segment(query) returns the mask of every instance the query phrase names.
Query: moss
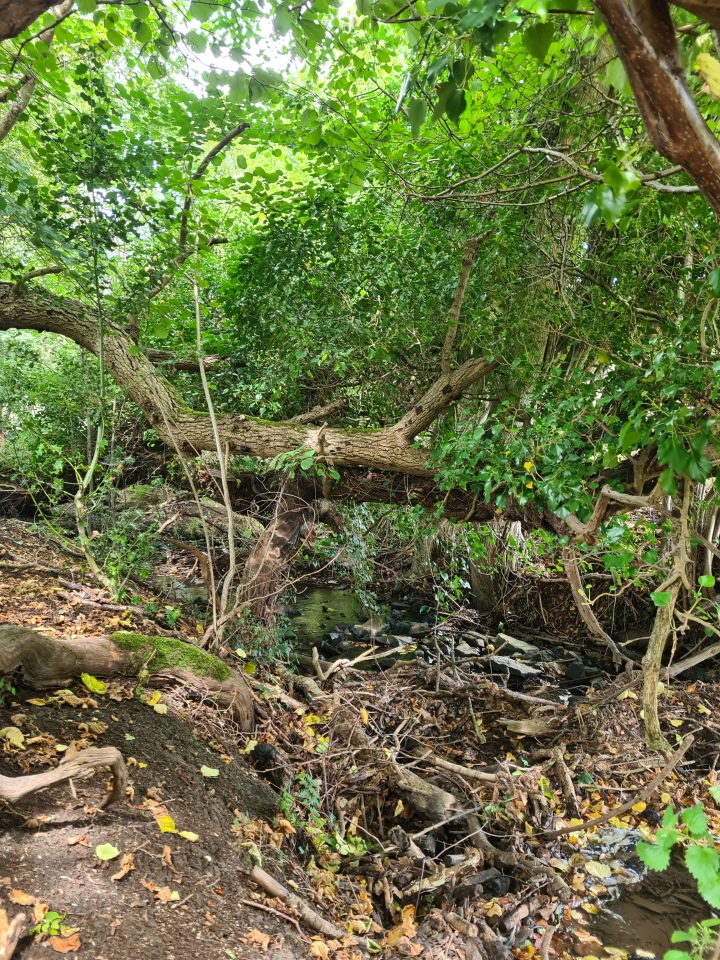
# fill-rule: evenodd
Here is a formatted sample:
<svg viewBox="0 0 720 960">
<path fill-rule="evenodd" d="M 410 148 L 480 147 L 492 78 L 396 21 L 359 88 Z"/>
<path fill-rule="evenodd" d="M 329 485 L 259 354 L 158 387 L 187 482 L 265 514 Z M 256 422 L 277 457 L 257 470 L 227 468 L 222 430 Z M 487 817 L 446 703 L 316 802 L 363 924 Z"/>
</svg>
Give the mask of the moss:
<svg viewBox="0 0 720 960">
<path fill-rule="evenodd" d="M 152 636 L 127 632 L 117 632 L 111 635 L 112 642 L 120 649 L 134 652 L 135 656 L 133 666 L 139 671 L 145 664 L 151 672 L 169 668 L 187 669 L 198 676 L 207 676 L 219 681 L 228 680 L 232 675 L 230 669 L 216 657 L 190 644 L 172 638 Z"/>
</svg>

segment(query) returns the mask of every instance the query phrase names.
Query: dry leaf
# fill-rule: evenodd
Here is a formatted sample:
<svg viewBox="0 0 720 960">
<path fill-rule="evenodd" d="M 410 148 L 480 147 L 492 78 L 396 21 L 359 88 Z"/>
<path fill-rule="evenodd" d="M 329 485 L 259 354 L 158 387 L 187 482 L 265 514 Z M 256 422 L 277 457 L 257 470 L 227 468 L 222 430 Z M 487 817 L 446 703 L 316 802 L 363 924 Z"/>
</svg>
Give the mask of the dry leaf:
<svg viewBox="0 0 720 960">
<path fill-rule="evenodd" d="M 268 935 L 263 933 L 256 929 L 248 933 L 244 938 L 247 942 L 256 944 L 261 947 L 265 952 L 267 950 L 272 938 Z"/>
<path fill-rule="evenodd" d="M 0 910 L 0 944 L 4 941 L 9 927 L 9 923 L 6 910 Z"/>
<path fill-rule="evenodd" d="M 420 944 L 412 943 L 412 941 L 406 937 L 403 937 L 396 945 L 396 951 L 399 955 L 409 957 L 416 957 L 423 953 L 424 948 Z"/>
<path fill-rule="evenodd" d="M 120 868 L 118 872 L 111 876 L 111 881 L 118 881 L 125 877 L 129 872 L 135 869 L 134 858 L 132 853 L 128 853 L 122 857 L 120 864 Z"/>
<path fill-rule="evenodd" d="M 316 940 L 312 942 L 310 949 L 310 955 L 321 960 L 328 960 L 329 956 L 329 949 L 326 943 L 322 941 Z"/>
<path fill-rule="evenodd" d="M 414 921 L 415 915 L 415 909 L 414 905 L 408 905 L 402 909 L 401 916 L 401 923 L 388 932 L 385 942 L 388 947 L 397 947 L 402 938 L 407 938 L 411 939 L 415 937 L 417 931 L 417 927 Z"/>
<path fill-rule="evenodd" d="M 17 905 L 31 905 L 35 903 L 36 898 L 20 890 L 15 889 L 10 891 L 9 898 L 11 902 Z"/>
<path fill-rule="evenodd" d="M 162 833 L 177 833 L 174 819 L 169 814 L 158 818 L 156 821 Z"/>
<path fill-rule="evenodd" d="M 168 887 L 166 886 L 161 888 L 156 892 L 155 897 L 159 902 L 167 902 L 181 899 L 178 891 L 173 891 Z"/>
<path fill-rule="evenodd" d="M 170 846 L 164 845 L 162 853 L 162 859 L 165 864 L 169 867 L 173 874 L 177 874 L 177 871 L 172 861 L 172 852 Z"/>
<path fill-rule="evenodd" d="M 82 835 L 68 838 L 67 843 L 68 846 L 81 845 L 85 846 L 89 846 L 88 835 Z"/>
<path fill-rule="evenodd" d="M 140 879 L 140 884 L 148 890 L 153 893 L 157 891 L 157 886 L 153 881 L 148 881 L 144 878 Z"/>
<path fill-rule="evenodd" d="M 69 937 L 54 936 L 49 939 L 49 943 L 53 950 L 59 953 L 67 953 L 74 952 L 80 949 L 81 943 L 78 933 L 76 933 Z"/>
<path fill-rule="evenodd" d="M 612 870 L 609 864 L 591 860 L 586 863 L 585 867 L 585 871 L 592 876 L 601 879 L 609 878 L 612 874 Z"/>
<path fill-rule="evenodd" d="M 47 904 L 36 901 L 33 906 L 33 917 L 36 924 L 40 924 L 44 920 L 49 908 Z"/>
</svg>

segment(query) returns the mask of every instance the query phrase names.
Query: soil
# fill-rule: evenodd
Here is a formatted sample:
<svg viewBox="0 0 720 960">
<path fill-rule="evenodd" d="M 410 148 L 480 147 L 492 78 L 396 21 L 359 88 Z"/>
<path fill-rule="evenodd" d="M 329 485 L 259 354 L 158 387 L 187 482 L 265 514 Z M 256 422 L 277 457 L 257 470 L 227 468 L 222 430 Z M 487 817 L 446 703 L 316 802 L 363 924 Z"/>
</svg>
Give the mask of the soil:
<svg viewBox="0 0 720 960">
<path fill-rule="evenodd" d="M 81 943 L 77 956 L 109 960 L 140 956 L 173 960 L 187 957 L 220 958 L 265 956 L 261 946 L 245 939 L 254 929 L 268 935 L 278 956 L 303 957 L 308 954 L 292 925 L 241 903 L 253 895 L 241 871 L 248 859 L 232 829 L 237 811 L 249 820 L 274 817 L 278 799 L 237 753 L 232 757 L 200 741 L 184 721 L 170 714 L 162 716 L 136 698 L 113 700 L 95 695 L 96 708 L 28 704 L 39 693 L 20 688 L 0 711 L 0 726 L 20 726 L 27 740 L 46 734 L 42 742 L 0 756 L 0 771 L 8 776 L 37 771 L 42 764 L 56 761 L 55 741 L 64 744 L 83 739 L 80 725 L 99 721 L 108 727 L 97 739 L 98 745 L 119 747 L 128 761 L 133 798 L 104 812 L 96 811 L 107 789 L 102 773 L 75 785 L 76 800 L 66 784 L 28 798 L 19 805 L 0 809 L 0 905 L 12 916 L 23 908 L 12 904 L 10 890 L 22 891 L 65 917 L 64 924 L 78 929 Z M 14 956 L 28 960 L 53 954 L 30 938 L 23 940 Z M 197 842 L 160 830 L 157 819 L 166 810 L 179 829 L 197 834 Z M 125 854 L 133 854 L 135 869 L 120 881 L 111 880 Z M 96 846 L 111 843 L 120 854 L 106 863 L 96 857 Z M 179 899 L 163 902 L 144 883 L 179 893 Z M 218 770 L 217 777 L 203 777 L 201 766 Z M 89 693 L 80 685 L 73 690 L 83 700 Z"/>
</svg>

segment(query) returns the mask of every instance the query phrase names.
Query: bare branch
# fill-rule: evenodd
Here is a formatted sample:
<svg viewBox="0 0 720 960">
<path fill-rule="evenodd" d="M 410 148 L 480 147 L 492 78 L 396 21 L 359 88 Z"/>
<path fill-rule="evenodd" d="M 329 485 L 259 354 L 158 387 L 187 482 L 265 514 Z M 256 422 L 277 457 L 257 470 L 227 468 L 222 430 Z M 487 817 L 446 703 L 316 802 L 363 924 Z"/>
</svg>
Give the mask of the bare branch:
<svg viewBox="0 0 720 960">
<path fill-rule="evenodd" d="M 450 374 L 452 366 L 452 354 L 460 315 L 470 275 L 480 244 L 493 232 L 489 230 L 478 237 L 469 239 L 466 244 L 462 265 L 455 295 L 448 317 L 448 325 L 441 357 L 441 371 L 446 377 Z"/>
</svg>

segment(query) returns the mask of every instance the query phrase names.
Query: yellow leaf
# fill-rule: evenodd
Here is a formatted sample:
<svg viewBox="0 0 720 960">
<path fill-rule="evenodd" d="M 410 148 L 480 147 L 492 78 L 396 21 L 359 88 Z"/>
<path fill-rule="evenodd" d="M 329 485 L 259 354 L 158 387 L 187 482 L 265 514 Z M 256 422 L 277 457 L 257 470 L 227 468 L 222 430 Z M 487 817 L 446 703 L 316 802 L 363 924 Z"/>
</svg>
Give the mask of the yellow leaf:
<svg viewBox="0 0 720 960">
<path fill-rule="evenodd" d="M 158 703 L 153 705 L 153 710 L 158 714 L 163 715 L 167 714 L 168 710 L 168 706 L 162 703 Z"/>
<path fill-rule="evenodd" d="M 632 810 L 637 813 L 642 813 L 647 807 L 646 801 L 641 801 L 634 805 L 633 804 Z"/>
<path fill-rule="evenodd" d="M 81 679 L 83 683 L 90 692 L 98 694 L 104 694 L 107 688 L 105 684 L 94 677 L 86 673 L 81 673 Z"/>
<path fill-rule="evenodd" d="M 671 721 L 670 719 L 670 724 L 674 727 L 681 727 L 684 722 L 684 720 L 680 719 L 672 719 Z"/>
<path fill-rule="evenodd" d="M 190 831 L 179 831 L 179 835 L 185 839 L 191 842 L 195 842 L 199 839 L 198 835 Z"/>
<path fill-rule="evenodd" d="M 165 815 L 158 818 L 156 821 L 162 833 L 176 833 L 177 831 L 174 819 L 169 815 Z"/>
<path fill-rule="evenodd" d="M 154 706 L 156 704 L 160 702 L 162 694 L 158 689 L 145 699 L 145 703 L 150 706 Z"/>
<path fill-rule="evenodd" d="M 526 461 L 523 465 L 525 470 L 531 470 L 533 467 L 533 463 L 530 461 Z"/>
<path fill-rule="evenodd" d="M 320 717 L 314 714 L 309 715 L 305 716 L 303 721 L 306 725 L 310 726 L 311 725 L 320 724 L 324 722 L 323 718 Z"/>
<path fill-rule="evenodd" d="M 704 704 L 700 703 L 697 706 L 697 708 L 698 712 L 702 714 L 710 714 L 712 713 Z"/>
<path fill-rule="evenodd" d="M 592 860 L 586 863 L 585 868 L 586 872 L 592 876 L 603 879 L 611 877 L 612 873 L 612 870 L 609 864 Z"/>
<path fill-rule="evenodd" d="M 37 698 L 33 698 L 28 700 L 25 702 L 38 706 L 43 706 L 48 703 L 48 699 Z"/>
<path fill-rule="evenodd" d="M 147 768 L 148 764 L 144 762 L 138 762 L 138 767 L 142 769 L 145 768 Z"/>
<path fill-rule="evenodd" d="M 666 805 L 670 803 L 673 799 L 671 795 L 667 792 L 663 792 L 661 795 L 661 800 L 664 805 Z"/>
<path fill-rule="evenodd" d="M 527 481 L 525 484 L 526 488 L 532 489 L 534 486 L 534 485 L 533 481 Z"/>
<path fill-rule="evenodd" d="M 96 856 L 101 860 L 105 861 L 113 859 L 118 856 L 120 851 L 110 843 L 107 843 L 96 846 Z"/>
<path fill-rule="evenodd" d="M 360 711 L 361 718 L 363 723 L 366 724 L 369 722 L 369 715 L 367 710 L 363 707 Z"/>
<path fill-rule="evenodd" d="M 17 727 L 11 726 L 0 729 L 0 738 L 7 740 L 11 745 L 19 749 L 25 749 L 25 737 Z"/>
<path fill-rule="evenodd" d="M 404 803 L 402 799 L 397 801 L 396 807 L 394 811 L 394 816 L 396 817 L 400 815 L 404 809 Z"/>
<path fill-rule="evenodd" d="M 720 97 L 720 62 L 710 54 L 706 53 L 701 53 L 696 59 L 694 68 L 705 80 L 711 94 L 715 98 Z"/>
</svg>

